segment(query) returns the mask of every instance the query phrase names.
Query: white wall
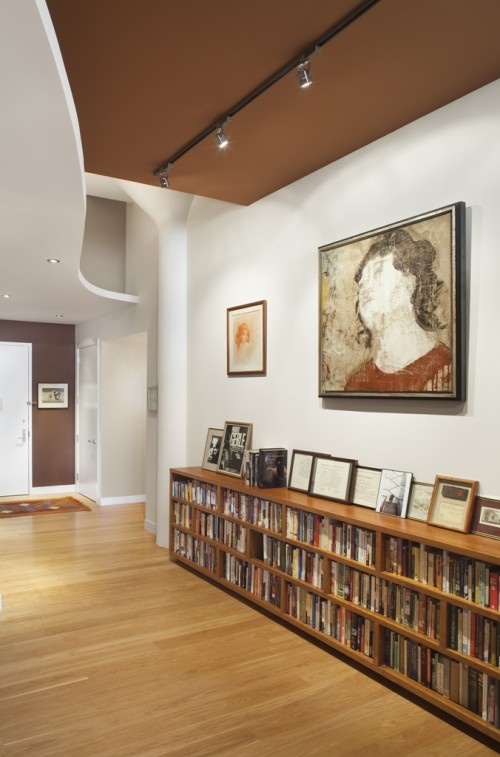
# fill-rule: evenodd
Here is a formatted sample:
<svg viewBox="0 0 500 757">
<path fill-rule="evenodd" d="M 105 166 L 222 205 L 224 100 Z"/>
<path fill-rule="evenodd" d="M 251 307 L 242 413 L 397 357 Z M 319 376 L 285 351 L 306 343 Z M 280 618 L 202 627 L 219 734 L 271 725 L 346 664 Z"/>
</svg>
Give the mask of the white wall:
<svg viewBox="0 0 500 757">
<path fill-rule="evenodd" d="M 124 306 L 109 315 L 93 319 L 76 326 L 76 343 L 81 344 L 90 339 L 100 339 L 104 341 L 110 341 L 131 335 L 145 333 L 147 337 L 146 384 L 152 386 L 157 384 L 157 306 L 158 232 L 155 224 L 142 209 L 132 202 L 127 204 L 126 217 L 126 250 L 125 291 L 138 295 L 138 303 Z M 146 429 L 146 468 L 145 472 L 146 502 L 145 522 L 148 529 L 154 531 L 156 520 L 156 457 L 157 415 L 147 412 Z M 121 491 L 117 490 L 107 496 L 120 496 Z M 146 397 L 144 397 L 143 411 L 146 415 Z"/>
<path fill-rule="evenodd" d="M 126 248 L 126 203 L 124 202 L 89 196 L 87 197 L 85 225 L 80 266 L 81 272 L 87 281 L 103 289 L 124 293 L 125 288 Z"/>
<path fill-rule="evenodd" d="M 254 422 L 254 446 L 278 446 L 319 451 L 358 460 L 362 465 L 410 470 L 419 481 L 432 482 L 436 474 L 478 479 L 484 496 L 500 496 L 498 469 L 500 410 L 498 383 L 500 372 L 500 319 L 498 230 L 500 197 L 500 80 L 390 135 L 247 208 L 195 197 L 188 220 L 188 442 L 187 461 L 179 454 L 178 464 L 201 465 L 207 429 L 230 420 Z M 318 247 L 369 230 L 459 201 L 467 204 L 467 246 L 471 272 L 467 283 L 468 319 L 468 377 L 467 400 L 464 404 L 442 401 L 318 399 Z M 230 378 L 226 377 L 226 308 L 262 299 L 268 302 L 268 368 L 266 377 Z"/>
<path fill-rule="evenodd" d="M 103 341 L 101 345 L 101 399 L 100 406 L 101 473 L 100 500 L 101 504 L 113 504 L 117 502 L 143 501 L 145 496 L 146 422 L 147 417 L 146 406 L 147 390 L 146 375 L 147 335 L 142 333 L 111 341 Z"/>
</svg>

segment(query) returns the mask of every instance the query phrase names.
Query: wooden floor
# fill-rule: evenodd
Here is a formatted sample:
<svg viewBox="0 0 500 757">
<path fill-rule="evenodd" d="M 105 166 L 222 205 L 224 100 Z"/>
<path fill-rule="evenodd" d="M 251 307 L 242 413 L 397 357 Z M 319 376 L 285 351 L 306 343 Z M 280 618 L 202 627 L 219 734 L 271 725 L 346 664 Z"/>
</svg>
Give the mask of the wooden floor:
<svg viewBox="0 0 500 757">
<path fill-rule="evenodd" d="M 166 551 L 156 547 L 153 535 L 144 531 L 142 505 L 93 507 L 92 512 L 27 516 L 0 520 L 0 591 L 4 599 L 0 619 L 0 756 L 72 757 L 199 757 L 204 756 L 251 757 L 354 756 L 382 757 L 438 756 L 477 757 L 498 753 L 495 745 L 484 743 L 412 701 L 191 572 L 169 561 Z"/>
</svg>

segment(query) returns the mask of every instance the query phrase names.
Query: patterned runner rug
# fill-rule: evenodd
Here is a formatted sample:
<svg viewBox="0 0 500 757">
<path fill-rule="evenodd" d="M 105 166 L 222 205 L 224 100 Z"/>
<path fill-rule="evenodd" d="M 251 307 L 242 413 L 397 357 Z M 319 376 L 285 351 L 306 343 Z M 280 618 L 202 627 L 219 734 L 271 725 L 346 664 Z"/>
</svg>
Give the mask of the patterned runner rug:
<svg viewBox="0 0 500 757">
<path fill-rule="evenodd" d="M 60 498 L 53 498 L 34 500 L 21 500 L 9 502 L 0 502 L 0 518 L 28 515 L 83 511 L 89 511 L 92 509 L 72 497 L 64 497 Z"/>
</svg>

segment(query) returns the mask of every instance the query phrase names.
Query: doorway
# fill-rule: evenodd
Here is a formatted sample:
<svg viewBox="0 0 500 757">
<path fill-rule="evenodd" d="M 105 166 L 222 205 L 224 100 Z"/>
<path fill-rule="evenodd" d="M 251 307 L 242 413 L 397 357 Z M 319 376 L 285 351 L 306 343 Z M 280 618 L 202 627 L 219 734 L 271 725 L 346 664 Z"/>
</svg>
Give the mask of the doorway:
<svg viewBox="0 0 500 757">
<path fill-rule="evenodd" d="M 78 348 L 78 492 L 94 501 L 98 502 L 98 483 L 99 479 L 98 462 L 99 458 L 98 453 L 98 410 L 99 406 L 98 385 L 98 344 L 93 344 Z"/>
<path fill-rule="evenodd" d="M 30 493 L 31 464 L 31 344 L 0 342 L 0 496 L 26 495 Z"/>
</svg>

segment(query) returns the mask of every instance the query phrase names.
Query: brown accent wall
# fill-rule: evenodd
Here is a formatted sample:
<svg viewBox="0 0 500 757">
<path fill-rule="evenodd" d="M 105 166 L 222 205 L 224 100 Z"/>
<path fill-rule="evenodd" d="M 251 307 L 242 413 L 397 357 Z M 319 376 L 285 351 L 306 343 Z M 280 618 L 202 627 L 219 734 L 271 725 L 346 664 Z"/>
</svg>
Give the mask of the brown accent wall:
<svg viewBox="0 0 500 757">
<path fill-rule="evenodd" d="M 36 323 L 0 320 L 0 341 L 9 342 L 24 342 L 32 344 L 32 399 L 36 404 L 38 395 L 37 383 L 48 383 L 61 382 L 68 383 L 68 409 L 40 410 L 33 403 L 32 414 L 32 443 L 33 487 L 68 486 L 75 485 L 75 327 L 71 325 Z"/>
</svg>

